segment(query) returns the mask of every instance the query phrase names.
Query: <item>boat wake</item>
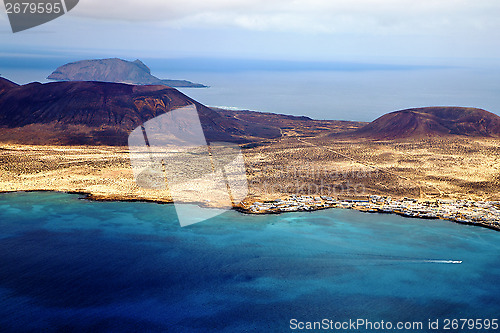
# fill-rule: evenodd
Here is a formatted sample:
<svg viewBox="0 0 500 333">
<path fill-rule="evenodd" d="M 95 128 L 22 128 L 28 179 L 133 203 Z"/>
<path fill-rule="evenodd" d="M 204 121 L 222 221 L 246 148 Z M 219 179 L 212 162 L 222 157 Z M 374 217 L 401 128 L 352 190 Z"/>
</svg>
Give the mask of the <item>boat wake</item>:
<svg viewBox="0 0 500 333">
<path fill-rule="evenodd" d="M 412 260 L 397 260 L 397 259 L 393 261 L 396 261 L 402 263 L 426 263 L 445 264 L 462 264 L 463 262 L 464 261 L 458 260 L 452 260 L 432 259 Z"/>
<path fill-rule="evenodd" d="M 450 264 L 462 264 L 462 261 L 460 260 L 426 260 L 423 262 L 432 263 Z"/>
</svg>

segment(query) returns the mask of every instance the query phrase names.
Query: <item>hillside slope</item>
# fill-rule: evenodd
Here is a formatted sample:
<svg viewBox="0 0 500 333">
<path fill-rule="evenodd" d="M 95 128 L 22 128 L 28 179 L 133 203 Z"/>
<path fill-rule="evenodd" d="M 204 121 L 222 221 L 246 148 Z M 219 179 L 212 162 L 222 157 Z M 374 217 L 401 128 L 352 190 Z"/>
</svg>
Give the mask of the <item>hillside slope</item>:
<svg viewBox="0 0 500 333">
<path fill-rule="evenodd" d="M 129 133 L 144 122 L 177 108 L 192 104 L 196 105 L 203 129 L 208 140 L 213 141 L 248 142 L 246 135 L 252 135 L 243 131 L 243 127 L 234 120 L 223 117 L 213 110 L 195 101 L 173 88 L 162 86 L 139 86 L 115 83 L 95 82 L 59 82 L 43 84 L 35 83 L 20 86 L 0 77 L 0 141 L 34 144 L 57 144 L 70 145 L 75 144 L 98 145 L 126 145 Z"/>
<path fill-rule="evenodd" d="M 500 117 L 492 113 L 482 109 L 459 107 L 427 107 L 423 108 L 416 108 L 392 112 L 384 115 L 363 127 L 348 134 L 351 136 L 363 137 L 375 139 L 396 139 L 418 137 L 422 137 L 445 136 L 454 135 L 476 137 L 500 137 Z"/>
</svg>

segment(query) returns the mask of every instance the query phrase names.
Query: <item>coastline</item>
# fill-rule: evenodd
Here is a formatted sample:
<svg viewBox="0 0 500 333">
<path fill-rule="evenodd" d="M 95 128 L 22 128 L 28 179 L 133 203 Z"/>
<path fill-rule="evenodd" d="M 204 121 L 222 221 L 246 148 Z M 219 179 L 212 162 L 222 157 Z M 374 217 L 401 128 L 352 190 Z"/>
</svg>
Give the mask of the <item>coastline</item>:
<svg viewBox="0 0 500 333">
<path fill-rule="evenodd" d="M 419 203 L 417 199 L 406 198 L 393 200 L 389 197 L 372 196 L 367 200 L 336 200 L 332 198 L 323 196 L 292 196 L 285 199 L 289 200 L 278 199 L 270 202 L 262 203 L 256 201 L 250 204 L 243 203 L 232 208 L 242 214 L 254 215 L 271 214 L 278 214 L 298 212 L 311 212 L 329 209 L 349 209 L 356 210 L 363 213 L 380 214 L 395 214 L 406 218 L 410 218 L 428 220 L 443 220 L 465 225 L 477 226 L 500 232 L 500 203 L 494 201 L 494 205 L 498 205 L 497 213 L 498 219 L 482 221 L 471 219 L 459 218 L 456 216 L 465 216 L 468 212 L 457 210 L 455 216 L 446 216 L 440 213 L 433 215 L 429 215 L 429 212 L 425 213 L 416 213 L 415 210 L 401 209 L 401 206 L 393 205 L 394 209 L 389 209 L 380 202 Z M 140 202 L 160 204 L 173 204 L 173 201 L 168 199 L 153 199 L 137 198 L 115 195 L 110 196 L 93 194 L 88 192 L 76 191 L 36 190 L 14 190 L 12 191 L 0 191 L 0 194 L 17 193 L 26 193 L 47 192 L 62 193 L 80 195 L 82 200 L 109 202 Z M 305 204 L 293 209 L 283 209 L 283 203 L 289 202 L 291 197 L 306 202 L 311 202 L 314 204 Z M 441 202 L 443 205 L 451 205 L 456 206 L 459 202 L 471 205 L 477 203 L 469 200 L 460 200 L 456 201 L 446 200 L 438 200 L 433 203 Z M 265 207 L 265 205 L 276 208 L 256 210 L 256 207 Z M 492 208 L 486 203 L 488 209 Z M 317 200 L 318 197 L 322 201 Z"/>
<path fill-rule="evenodd" d="M 264 203 L 254 202 L 248 205 L 244 204 L 238 210 L 245 213 L 254 214 L 277 214 L 286 212 L 307 211 L 313 211 L 332 208 L 351 209 L 366 213 L 396 214 L 408 218 L 415 218 L 433 220 L 439 219 L 462 224 L 484 227 L 493 230 L 500 231 L 500 202 L 478 202 L 470 200 L 447 200 L 437 199 L 433 201 L 408 198 L 396 199 L 375 195 L 369 196 L 368 200 L 339 200 L 326 196 L 300 196 L 292 195 L 285 200 L 281 199 Z"/>
</svg>

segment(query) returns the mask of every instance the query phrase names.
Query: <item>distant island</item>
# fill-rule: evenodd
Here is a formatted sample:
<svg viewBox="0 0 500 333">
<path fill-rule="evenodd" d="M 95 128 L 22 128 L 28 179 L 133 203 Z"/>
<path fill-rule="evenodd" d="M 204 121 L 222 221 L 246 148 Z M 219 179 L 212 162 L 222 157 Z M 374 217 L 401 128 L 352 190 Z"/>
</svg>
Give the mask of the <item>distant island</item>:
<svg viewBox="0 0 500 333">
<path fill-rule="evenodd" d="M 122 83 L 138 85 L 163 85 L 180 88 L 207 88 L 205 85 L 184 80 L 160 79 L 152 75 L 149 67 L 139 60 L 131 61 L 115 58 L 105 59 L 83 60 L 66 64 L 57 68 L 54 72 L 47 77 L 47 79 L 61 81 L 96 81 Z"/>
</svg>

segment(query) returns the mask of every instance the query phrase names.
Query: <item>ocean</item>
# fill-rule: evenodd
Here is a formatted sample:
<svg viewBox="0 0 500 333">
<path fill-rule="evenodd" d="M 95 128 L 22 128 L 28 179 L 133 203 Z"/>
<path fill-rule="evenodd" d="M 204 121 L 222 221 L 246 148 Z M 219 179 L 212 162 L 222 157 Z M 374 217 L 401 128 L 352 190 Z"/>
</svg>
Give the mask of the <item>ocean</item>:
<svg viewBox="0 0 500 333">
<path fill-rule="evenodd" d="M 453 106 L 478 107 L 500 115 L 500 70 L 475 68 L 422 68 L 416 69 L 346 71 L 257 71 L 222 73 L 180 73 L 181 77 L 186 77 L 196 82 L 201 82 L 211 87 L 207 89 L 179 89 L 184 93 L 205 105 L 218 106 L 296 115 L 304 115 L 316 119 L 371 121 L 388 112 L 410 108 L 432 106 Z"/>
<path fill-rule="evenodd" d="M 411 62 L 407 66 L 403 60 L 380 62 L 383 64 L 357 63 L 321 63 L 307 62 L 237 61 L 210 59 L 142 59 L 152 69 L 152 74 L 160 78 L 183 79 L 207 85 L 211 88 L 192 88 L 180 89 L 183 93 L 206 105 L 305 116 L 317 119 L 371 121 L 386 113 L 407 108 L 430 106 L 454 106 L 477 107 L 500 115 L 500 64 L 482 59 L 465 61 L 449 60 Z M 46 77 L 59 66 L 70 61 L 81 60 L 82 58 L 60 58 L 47 56 L 41 59 L 0 57 L 0 72 L 2 76 L 21 84 L 34 81 L 47 82 Z"/>
<path fill-rule="evenodd" d="M 180 228 L 173 205 L 134 202 L 92 202 L 71 194 L 43 192 L 0 194 L 0 332 L 294 332 L 293 324 L 329 320 L 332 324 L 363 320 L 372 324 L 422 323 L 422 328 L 411 328 L 402 332 L 495 332 L 490 323 L 500 314 L 500 232 L 438 220 L 409 219 L 394 215 L 363 213 L 351 210 L 333 209 L 322 211 L 256 216 L 230 211 L 204 222 L 184 228 Z M 451 320 L 480 319 L 490 329 L 451 329 Z M 343 332 L 371 332 L 376 331 L 363 326 Z M 439 324 L 439 330 L 428 329 L 429 321 Z M 450 330 L 444 330 L 448 319 Z"/>
</svg>

